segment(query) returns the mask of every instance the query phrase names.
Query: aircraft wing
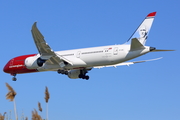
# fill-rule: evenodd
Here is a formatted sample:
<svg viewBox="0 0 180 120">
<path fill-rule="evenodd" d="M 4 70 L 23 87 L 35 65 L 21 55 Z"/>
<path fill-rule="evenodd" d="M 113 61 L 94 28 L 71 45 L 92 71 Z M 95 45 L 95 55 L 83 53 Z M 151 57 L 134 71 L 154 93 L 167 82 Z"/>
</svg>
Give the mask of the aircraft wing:
<svg viewBox="0 0 180 120">
<path fill-rule="evenodd" d="M 44 39 L 44 36 L 41 34 L 36 25 L 37 22 L 35 22 L 32 27 L 32 30 L 31 30 L 34 41 L 39 52 L 40 56 L 42 59 L 46 59 L 49 64 L 57 64 L 61 65 L 63 62 L 64 61 L 72 65 L 71 61 L 68 60 L 62 56 L 56 54 L 50 47 L 46 42 Z"/>
<path fill-rule="evenodd" d="M 163 58 L 161 57 L 159 58 L 147 60 L 138 61 L 130 62 L 125 62 L 117 64 L 104 66 L 97 66 L 93 68 L 99 68 L 110 67 L 114 67 L 127 65 L 127 66 L 137 63 L 143 63 L 144 62 L 158 60 Z"/>
</svg>

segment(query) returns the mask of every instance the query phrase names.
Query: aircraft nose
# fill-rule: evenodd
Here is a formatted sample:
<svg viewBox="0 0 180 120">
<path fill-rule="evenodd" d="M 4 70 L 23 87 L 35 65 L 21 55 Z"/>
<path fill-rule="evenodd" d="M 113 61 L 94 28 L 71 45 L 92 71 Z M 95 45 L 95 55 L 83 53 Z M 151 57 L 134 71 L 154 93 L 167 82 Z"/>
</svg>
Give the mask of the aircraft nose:
<svg viewBox="0 0 180 120">
<path fill-rule="evenodd" d="M 5 65 L 3 71 L 6 73 L 8 73 L 8 69 L 7 65 Z"/>
<path fill-rule="evenodd" d="M 5 73 L 10 73 L 9 65 L 9 61 L 4 67 L 3 70 Z"/>
</svg>

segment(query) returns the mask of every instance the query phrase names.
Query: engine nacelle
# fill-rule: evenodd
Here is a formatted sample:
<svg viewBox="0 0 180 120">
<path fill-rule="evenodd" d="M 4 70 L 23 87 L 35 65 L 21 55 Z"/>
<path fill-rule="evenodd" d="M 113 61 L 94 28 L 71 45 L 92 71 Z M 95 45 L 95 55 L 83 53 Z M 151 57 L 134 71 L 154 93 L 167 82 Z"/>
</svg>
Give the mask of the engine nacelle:
<svg viewBox="0 0 180 120">
<path fill-rule="evenodd" d="M 72 79 L 76 79 L 79 78 L 80 72 L 80 70 L 72 70 L 68 72 L 68 77 Z"/>
<path fill-rule="evenodd" d="M 29 57 L 25 59 L 25 64 L 26 68 L 31 69 L 36 69 L 40 67 L 42 67 L 46 60 L 41 59 L 39 56 L 32 56 L 34 57 Z"/>
</svg>

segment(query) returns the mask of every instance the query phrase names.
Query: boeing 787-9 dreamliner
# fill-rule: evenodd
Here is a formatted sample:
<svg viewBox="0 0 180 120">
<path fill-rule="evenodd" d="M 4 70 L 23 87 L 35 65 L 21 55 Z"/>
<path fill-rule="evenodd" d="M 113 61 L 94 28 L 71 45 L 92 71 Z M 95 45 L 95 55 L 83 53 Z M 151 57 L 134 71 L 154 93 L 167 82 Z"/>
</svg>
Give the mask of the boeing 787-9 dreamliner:
<svg viewBox="0 0 180 120">
<path fill-rule="evenodd" d="M 62 51 L 53 51 L 49 45 L 45 41 L 43 36 L 38 29 L 35 22 L 33 25 L 31 30 L 33 38 L 39 53 L 35 54 L 25 55 L 13 58 L 6 64 L 4 68 L 4 72 L 9 73 L 13 76 L 13 81 L 16 81 L 16 75 L 19 74 L 36 72 L 51 71 L 56 71 L 60 74 L 66 74 L 70 79 L 75 79 L 79 78 L 88 80 L 90 76 L 86 75 L 88 72 L 94 68 L 113 67 L 127 65 L 149 61 L 160 59 L 160 58 L 148 60 L 139 61 L 131 62 L 125 62 L 130 60 L 143 55 L 150 52 L 161 51 L 172 51 L 170 50 L 157 50 L 155 47 L 145 46 L 146 41 L 155 16 L 157 12 L 153 12 L 148 14 L 140 25 L 126 43 L 119 45 L 114 45 L 95 47 L 79 49 L 68 50 Z"/>
</svg>

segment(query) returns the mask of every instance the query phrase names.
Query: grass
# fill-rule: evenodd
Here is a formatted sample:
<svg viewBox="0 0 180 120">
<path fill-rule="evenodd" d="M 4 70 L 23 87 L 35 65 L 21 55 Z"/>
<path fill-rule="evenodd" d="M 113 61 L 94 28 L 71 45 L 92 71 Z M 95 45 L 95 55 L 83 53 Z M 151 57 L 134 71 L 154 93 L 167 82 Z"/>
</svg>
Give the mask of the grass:
<svg viewBox="0 0 180 120">
<path fill-rule="evenodd" d="M 48 120 L 48 102 L 50 98 L 50 94 L 49 93 L 47 85 L 45 88 L 45 95 L 46 109 L 46 119 L 41 119 L 43 118 L 39 115 L 37 110 L 35 108 L 32 112 L 32 118 L 30 119 L 35 120 Z M 14 102 L 14 107 L 15 119 L 18 120 L 18 116 L 16 110 L 16 106 L 15 97 L 17 94 L 13 88 L 7 83 L 6 82 L 6 86 L 8 89 L 8 93 L 6 95 L 6 99 L 9 100 L 11 101 L 9 102 Z M 2 115 L 0 112 L 0 120 L 5 120 L 5 116 L 6 112 Z M 41 104 L 42 103 L 38 102 L 38 109 L 41 113 L 43 109 L 42 110 Z M 28 117 L 26 117 L 25 120 L 28 120 Z"/>
</svg>

